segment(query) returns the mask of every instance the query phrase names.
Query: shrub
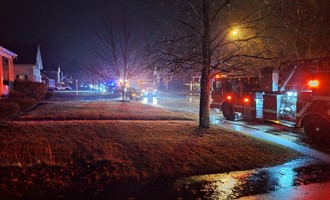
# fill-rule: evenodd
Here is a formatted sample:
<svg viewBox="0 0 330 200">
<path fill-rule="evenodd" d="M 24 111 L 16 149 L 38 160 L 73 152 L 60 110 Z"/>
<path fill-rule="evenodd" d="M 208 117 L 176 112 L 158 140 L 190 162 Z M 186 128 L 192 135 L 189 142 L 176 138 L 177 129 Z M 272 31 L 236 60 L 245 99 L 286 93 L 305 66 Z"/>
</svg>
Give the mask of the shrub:
<svg viewBox="0 0 330 200">
<path fill-rule="evenodd" d="M 23 98 L 27 97 L 27 94 L 17 91 L 13 90 L 11 91 L 10 92 L 10 98 Z"/>
<path fill-rule="evenodd" d="M 42 83 L 38 83 L 30 81 L 22 80 L 14 80 L 13 90 L 10 91 L 9 98 L 5 98 L 1 100 L 0 113 L 0 118 L 2 118 L 7 117 L 16 113 L 20 111 L 23 111 L 35 105 L 38 101 L 42 100 L 45 96 L 46 90 L 46 86 Z"/>
<path fill-rule="evenodd" d="M 26 95 L 26 97 L 33 98 L 37 101 L 38 101 L 42 100 L 45 96 L 46 90 L 46 86 L 42 83 L 38 83 L 30 81 L 22 80 L 15 80 L 14 83 L 14 88 L 13 86 L 14 91 L 21 93 L 23 93 L 20 95 Z"/>
<path fill-rule="evenodd" d="M 2 101 L 4 100 L 0 101 L 0 119 L 10 116 L 20 111 L 20 108 L 18 104 L 14 102 L 12 102 Z"/>
<path fill-rule="evenodd" d="M 11 102 L 18 104 L 20 108 L 21 111 L 23 111 L 31 107 L 37 103 L 36 99 L 27 97 L 23 98 L 10 98 L 6 101 Z"/>
</svg>

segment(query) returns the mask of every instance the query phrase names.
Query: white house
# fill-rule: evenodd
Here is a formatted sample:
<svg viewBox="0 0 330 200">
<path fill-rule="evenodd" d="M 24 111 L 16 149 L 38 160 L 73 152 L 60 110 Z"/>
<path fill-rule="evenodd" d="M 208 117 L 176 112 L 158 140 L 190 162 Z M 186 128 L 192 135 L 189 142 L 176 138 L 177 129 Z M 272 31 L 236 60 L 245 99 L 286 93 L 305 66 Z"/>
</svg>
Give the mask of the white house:
<svg viewBox="0 0 330 200">
<path fill-rule="evenodd" d="M 41 55 L 40 49 L 39 45 L 29 44 L 21 44 L 17 45 L 8 45 L 8 47 L 18 55 L 14 61 L 14 79 L 31 80 L 29 81 L 38 82 L 42 82 L 41 75 L 41 70 L 43 69 L 43 65 Z M 5 62 L 4 67 L 4 77 L 7 77 L 8 71 L 9 73 L 8 67 L 9 67 Z"/>
<path fill-rule="evenodd" d="M 3 80 L 7 80 L 8 83 L 10 83 L 14 81 L 14 74 L 13 59 L 17 57 L 17 54 L 16 54 L 9 50 L 1 46 L 0 47 L 0 97 L 3 95 L 7 94 L 9 91 L 9 84 L 5 85 Z M 4 63 L 6 63 L 6 70 L 4 70 Z"/>
</svg>

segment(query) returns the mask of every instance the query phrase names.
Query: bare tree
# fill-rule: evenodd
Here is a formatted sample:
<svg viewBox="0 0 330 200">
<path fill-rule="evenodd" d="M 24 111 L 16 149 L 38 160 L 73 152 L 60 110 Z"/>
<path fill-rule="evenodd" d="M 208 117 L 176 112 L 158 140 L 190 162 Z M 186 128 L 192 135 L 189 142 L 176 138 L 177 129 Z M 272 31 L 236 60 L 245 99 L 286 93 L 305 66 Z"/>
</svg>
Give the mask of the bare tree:
<svg viewBox="0 0 330 200">
<path fill-rule="evenodd" d="M 284 51 L 285 58 L 294 60 L 297 59 L 305 59 L 329 56 L 330 54 L 330 42 L 329 38 L 330 34 L 330 16 L 327 9 L 322 7 L 322 6 L 330 4 L 319 0 L 311 2 L 299 0 L 295 2 L 295 6 L 289 7 L 285 9 L 279 11 L 279 17 L 281 17 L 283 22 L 284 22 L 285 30 L 281 32 L 281 41 L 286 44 Z"/>
<path fill-rule="evenodd" d="M 210 128 L 209 114 L 210 94 L 210 82 L 215 72 L 228 73 L 232 72 L 245 74 L 250 73 L 255 73 L 257 66 L 263 66 L 273 59 L 277 53 L 276 43 L 271 41 L 276 41 L 275 34 L 280 25 L 273 15 L 273 11 L 274 7 L 279 6 L 280 1 L 272 1 L 272 4 L 267 1 L 254 1 L 242 0 L 238 1 L 224 0 L 178 0 L 179 15 L 177 24 L 172 23 L 171 33 L 165 32 L 162 36 L 154 53 L 157 55 L 157 61 L 170 73 L 175 73 L 192 70 L 201 75 L 200 111 L 199 116 L 199 126 L 203 128 Z M 161 65 L 158 69 L 162 69 Z"/>
<path fill-rule="evenodd" d="M 145 65 L 143 61 L 145 56 L 143 52 L 142 44 L 142 40 L 136 27 L 132 27 L 134 26 L 127 13 L 127 0 L 123 4 L 120 10 L 111 10 L 103 17 L 101 28 L 97 35 L 101 42 L 100 46 L 93 50 L 93 54 L 96 61 L 94 62 L 97 66 L 98 72 L 99 75 L 104 77 L 116 77 L 116 79 L 120 80 L 120 84 L 122 92 L 122 98 L 124 101 L 125 95 L 125 88 L 127 87 L 126 83 L 131 79 L 142 73 Z"/>
</svg>

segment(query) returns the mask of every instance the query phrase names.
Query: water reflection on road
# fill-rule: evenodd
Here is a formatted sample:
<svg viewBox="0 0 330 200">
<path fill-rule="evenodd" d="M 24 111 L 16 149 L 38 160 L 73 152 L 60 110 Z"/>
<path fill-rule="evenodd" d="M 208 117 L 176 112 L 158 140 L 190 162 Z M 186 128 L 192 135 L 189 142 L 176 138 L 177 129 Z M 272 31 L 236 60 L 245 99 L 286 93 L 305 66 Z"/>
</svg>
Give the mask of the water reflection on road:
<svg viewBox="0 0 330 200">
<path fill-rule="evenodd" d="M 319 174 L 317 173 L 329 173 L 329 166 L 324 165 L 313 159 L 309 158 L 301 158 L 278 166 L 246 171 L 240 171 L 221 174 L 217 174 L 197 176 L 190 177 L 178 180 L 174 183 L 174 187 L 181 193 L 182 197 L 190 197 L 190 199 L 200 198 L 205 199 L 236 199 L 241 197 L 259 194 L 262 194 L 283 189 L 293 189 L 293 187 L 304 184 L 313 180 L 311 179 Z M 301 174 L 297 172 L 303 167 L 308 173 Z M 306 170 L 311 167 L 312 165 L 314 170 Z"/>
<path fill-rule="evenodd" d="M 326 199 L 324 198 L 318 198 L 326 195 L 330 193 L 327 189 L 319 187 L 319 185 L 330 185 L 329 181 L 330 177 L 330 169 L 329 165 L 315 159 L 304 157 L 300 158 L 278 166 L 253 170 L 231 172 L 227 173 L 192 176 L 172 181 L 170 180 L 156 180 L 144 183 L 137 183 L 117 184 L 112 186 L 101 195 L 105 199 L 184 199 L 206 199 L 211 200 L 234 199 L 276 199 L 276 195 L 280 195 L 282 199 Z M 296 198 L 298 194 L 303 198 Z M 311 183 L 320 183 L 318 184 L 309 184 Z M 307 194 L 309 198 L 305 198 Z"/>
<path fill-rule="evenodd" d="M 294 141 L 291 141 L 285 138 L 277 136 L 278 135 L 268 134 L 263 130 L 258 128 L 254 125 L 242 124 L 237 124 L 230 122 L 226 121 L 222 121 L 215 118 L 211 119 L 212 123 L 219 126 L 226 127 L 231 129 L 254 137 L 260 139 L 268 141 L 287 147 L 303 154 L 307 156 L 321 160 L 325 162 L 330 163 L 330 155 L 299 144 Z"/>
</svg>

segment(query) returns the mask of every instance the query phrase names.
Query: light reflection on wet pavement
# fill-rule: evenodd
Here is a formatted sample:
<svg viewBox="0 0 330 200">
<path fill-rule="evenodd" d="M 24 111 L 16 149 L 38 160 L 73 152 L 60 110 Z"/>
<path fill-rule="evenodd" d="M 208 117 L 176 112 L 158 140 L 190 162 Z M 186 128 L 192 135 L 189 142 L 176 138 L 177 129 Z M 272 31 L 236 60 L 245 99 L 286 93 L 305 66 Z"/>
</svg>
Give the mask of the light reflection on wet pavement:
<svg viewBox="0 0 330 200">
<path fill-rule="evenodd" d="M 292 189 L 296 186 L 303 185 L 314 182 L 322 182 L 330 179 L 330 166 L 313 159 L 304 157 L 278 166 L 253 170 L 232 172 L 223 174 L 219 174 L 195 176 L 177 180 L 174 184 L 175 189 L 181 194 L 183 199 L 189 198 L 187 199 L 208 199 L 212 200 L 221 199 L 237 199 L 241 197 L 268 193 L 274 191 L 286 189 Z"/>
<path fill-rule="evenodd" d="M 330 163 L 330 155 L 313 149 L 307 146 L 299 144 L 296 142 L 291 141 L 286 138 L 271 134 L 268 134 L 267 131 L 253 127 L 253 125 L 249 125 L 235 124 L 232 123 L 227 121 L 220 121 L 214 122 L 214 118 L 213 120 L 213 124 L 214 124 L 228 128 L 254 137 L 260 139 L 272 142 L 286 147 L 292 149 L 305 155 L 314 158 L 321 160 L 325 162 Z"/>
<path fill-rule="evenodd" d="M 318 160 L 306 157 L 300 158 L 277 166 L 252 170 L 231 172 L 227 173 L 193 176 L 171 181 L 156 180 L 144 183 L 135 183 L 122 185 L 118 184 L 111 187 L 101 195 L 105 199 L 175 199 L 180 200 L 191 199 L 210 200 L 243 199 L 247 200 L 262 199 L 325 199 L 330 192 L 327 188 L 322 188 L 322 186 L 330 186 L 330 165 Z"/>
</svg>

